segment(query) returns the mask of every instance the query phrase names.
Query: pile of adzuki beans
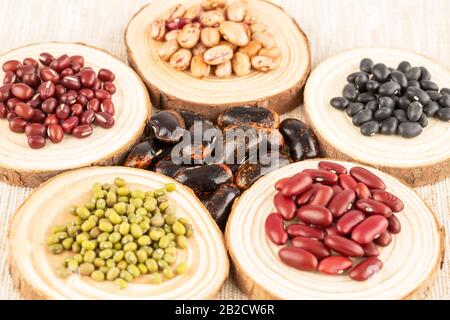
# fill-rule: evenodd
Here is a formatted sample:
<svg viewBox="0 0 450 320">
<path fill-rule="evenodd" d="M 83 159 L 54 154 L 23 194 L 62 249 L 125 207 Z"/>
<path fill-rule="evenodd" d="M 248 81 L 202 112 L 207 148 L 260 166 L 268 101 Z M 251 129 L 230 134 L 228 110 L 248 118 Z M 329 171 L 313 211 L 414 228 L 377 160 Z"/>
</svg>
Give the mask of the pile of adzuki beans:
<svg viewBox="0 0 450 320">
<path fill-rule="evenodd" d="M 289 178 L 285 178 L 277 182 L 275 187 L 278 192 L 273 199 L 277 212 L 269 214 L 265 223 L 265 230 L 269 240 L 278 245 L 290 244 L 279 250 L 279 257 L 286 265 L 300 270 L 315 271 L 331 275 L 342 274 L 350 270 L 349 275 L 352 280 L 365 281 L 381 269 L 384 263 L 376 257 L 380 254 L 377 246 L 387 247 L 392 241 L 392 234 L 398 234 L 401 230 L 400 222 L 394 214 L 403 210 L 404 204 L 399 198 L 387 191 L 384 183 L 379 177 L 362 167 L 353 167 L 348 173 L 346 168 L 339 164 L 327 161 L 320 161 L 317 169 L 307 169 Z"/>
<path fill-rule="evenodd" d="M 91 67 L 84 67 L 84 57 L 79 55 L 69 56 L 64 54 L 56 58 L 48 53 L 40 53 L 39 62 L 32 58 L 28 57 L 21 62 L 17 60 L 10 60 L 4 63 L 2 68 L 5 73 L 2 86 L 0 88 L 0 118 L 8 118 L 10 130 L 17 133 L 25 133 L 28 138 L 28 145 L 35 149 L 43 148 L 46 144 L 46 137 L 55 144 L 61 142 L 66 134 L 71 134 L 77 138 L 86 138 L 92 134 L 94 123 L 104 128 L 111 128 L 114 124 L 115 107 L 110 97 L 117 91 L 113 82 L 115 78 L 114 73 L 107 69 L 100 69 L 97 74 Z"/>
</svg>

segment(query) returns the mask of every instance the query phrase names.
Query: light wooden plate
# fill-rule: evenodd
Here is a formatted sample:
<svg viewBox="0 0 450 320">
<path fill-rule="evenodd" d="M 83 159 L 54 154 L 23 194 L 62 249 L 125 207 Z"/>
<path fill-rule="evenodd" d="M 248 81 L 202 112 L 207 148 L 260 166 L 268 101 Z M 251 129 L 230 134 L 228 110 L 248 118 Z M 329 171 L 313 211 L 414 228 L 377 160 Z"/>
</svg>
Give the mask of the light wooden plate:
<svg viewBox="0 0 450 320">
<path fill-rule="evenodd" d="M 330 106 L 330 100 L 334 97 L 342 95 L 342 90 L 346 82 L 346 78 L 350 73 L 358 71 L 360 60 L 366 57 L 373 59 L 375 63 L 384 63 L 389 66 L 396 68 L 400 61 L 406 60 L 417 66 L 425 66 L 432 73 L 432 79 L 441 87 L 448 87 L 450 83 L 450 71 L 433 60 L 408 51 L 389 49 L 379 49 L 369 48 L 348 51 L 327 60 L 318 66 L 311 75 L 305 88 L 305 117 L 314 130 L 318 138 L 324 155 L 328 157 L 364 163 L 375 167 L 402 179 L 414 186 L 419 186 L 435 183 L 450 176 L 450 124 L 430 117 L 429 124 L 418 137 L 411 139 L 406 139 L 399 136 L 388 136 L 378 135 L 367 137 L 360 134 L 360 129 L 352 124 L 351 119 L 345 112 L 337 110 Z"/>
<path fill-rule="evenodd" d="M 272 200 L 275 194 L 274 183 L 282 178 L 291 176 L 307 168 L 317 168 L 318 160 L 308 160 L 284 167 L 260 179 L 236 201 L 226 228 L 226 244 L 233 262 L 240 287 L 251 299 L 422 299 L 427 297 L 428 291 L 438 273 L 444 252 L 444 233 L 434 215 L 414 191 L 395 178 L 383 172 L 366 167 L 384 180 L 388 190 L 401 198 L 405 204 L 405 209 L 400 213 L 396 214 L 402 225 L 401 233 L 394 236 L 391 244 L 385 248 L 381 248 L 380 258 L 384 264 L 383 270 L 364 283 L 352 280 L 347 276 L 329 276 L 318 273 L 299 271 L 284 265 L 278 257 L 278 251 L 281 247 L 275 245 L 266 237 L 264 227 L 266 217 L 275 210 Z M 360 164 L 336 161 L 348 169 Z"/>
<path fill-rule="evenodd" d="M 63 142 L 53 145 L 49 140 L 44 148 L 35 150 L 28 147 L 26 135 L 11 132 L 8 127 L 8 122 L 5 118 L 0 120 L 0 180 L 14 185 L 34 187 L 61 172 L 71 169 L 94 165 L 112 165 L 121 163 L 128 151 L 140 138 L 151 111 L 150 101 L 146 88 L 135 72 L 125 64 L 105 51 L 86 45 L 78 43 L 43 43 L 29 45 L 12 50 L 0 56 L 0 65 L 6 61 L 13 59 L 22 60 L 26 57 L 31 57 L 37 59 L 40 53 L 48 52 L 56 56 L 66 53 L 70 55 L 78 54 L 84 56 L 86 65 L 92 67 L 97 71 L 101 68 L 107 68 L 114 72 L 116 76 L 115 84 L 118 91 L 112 97 L 116 110 L 114 127 L 110 129 L 104 129 L 95 125 L 93 135 L 85 139 L 78 139 L 72 136 L 66 135 Z M 4 72 L 0 69 L 0 78 L 3 79 Z"/>
<path fill-rule="evenodd" d="M 145 191 L 163 187 L 167 183 L 175 181 L 165 176 L 148 171 L 122 167 L 93 167 L 76 170 L 59 175 L 35 190 L 13 216 L 9 230 L 10 270 L 14 283 L 24 298 L 33 299 L 199 299 L 214 298 L 228 274 L 229 264 L 221 233 L 203 205 L 188 188 L 176 182 L 177 190 L 169 194 L 170 199 L 178 208 L 178 216 L 188 218 L 193 225 L 194 235 L 189 241 L 188 248 L 180 252 L 177 263 L 185 260 L 188 265 L 188 272 L 160 285 L 152 285 L 150 276 L 140 276 L 137 283 L 130 283 L 126 289 L 120 290 L 112 281 L 96 282 L 87 277 L 75 274 L 64 280 L 56 275 L 56 271 L 63 261 L 62 256 L 50 254 L 45 243 L 52 226 L 66 221 L 72 217 L 68 211 L 71 205 L 82 203 L 88 200 L 89 190 L 94 182 L 110 183 L 118 176 L 126 179 L 131 188 L 138 188 Z"/>
<path fill-rule="evenodd" d="M 211 76 L 205 79 L 198 79 L 185 72 L 176 71 L 166 62 L 162 61 L 157 54 L 160 43 L 151 39 L 149 35 L 149 25 L 175 4 L 182 3 L 187 7 L 193 4 L 199 4 L 202 0 L 160 0 L 153 2 L 139 10 L 133 17 L 128 25 L 125 36 L 129 62 L 142 77 L 150 91 L 152 102 L 159 109 L 186 109 L 203 114 L 214 120 L 220 112 L 232 106 L 240 106 L 244 105 L 270 107 L 279 113 L 283 113 L 296 107 L 301 99 L 301 92 L 311 68 L 310 63 L 310 51 L 308 39 L 296 22 L 281 8 L 274 4 L 264 0 L 251 0 L 247 1 L 249 8 L 259 17 L 261 22 L 267 24 L 276 36 L 277 45 L 282 51 L 279 68 L 269 73 L 253 72 L 247 76 L 222 79 Z"/>
</svg>

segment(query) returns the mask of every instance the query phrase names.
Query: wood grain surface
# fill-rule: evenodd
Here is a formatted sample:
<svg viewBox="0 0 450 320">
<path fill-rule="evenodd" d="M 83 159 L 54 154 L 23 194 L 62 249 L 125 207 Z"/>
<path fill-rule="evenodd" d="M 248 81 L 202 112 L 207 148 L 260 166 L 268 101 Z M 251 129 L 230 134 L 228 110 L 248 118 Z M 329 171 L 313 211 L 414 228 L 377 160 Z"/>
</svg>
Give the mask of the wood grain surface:
<svg viewBox="0 0 450 320">
<path fill-rule="evenodd" d="M 313 68 L 322 61 L 345 50 L 362 47 L 385 47 L 406 49 L 418 52 L 439 61 L 450 69 L 450 18 L 450 0 L 285 0 L 275 2 L 281 5 L 296 19 L 310 39 Z M 0 53 L 30 43 L 53 41 L 78 41 L 103 48 L 126 62 L 126 54 L 123 33 L 129 19 L 142 6 L 151 1 L 144 0 L 1 0 L 0 5 L 0 21 L 2 21 L 2 33 L 0 45 Z M 12 287 L 6 264 L 6 235 L 7 225 L 10 216 L 28 193 L 30 189 L 11 187 L 0 182 L 0 299 L 10 299 L 19 298 L 18 294 Z M 450 178 L 438 184 L 418 189 L 419 193 L 434 210 L 442 224 L 449 229 L 450 187 Z M 450 265 L 447 254 L 437 283 L 431 292 L 431 298 L 450 299 Z M 232 282 L 228 281 L 219 295 L 219 299 L 238 299 L 245 298 L 236 288 Z M 289 116 L 302 117 L 301 108 L 296 108 Z M 450 247 L 450 242 L 447 234 L 446 247 Z"/>
</svg>

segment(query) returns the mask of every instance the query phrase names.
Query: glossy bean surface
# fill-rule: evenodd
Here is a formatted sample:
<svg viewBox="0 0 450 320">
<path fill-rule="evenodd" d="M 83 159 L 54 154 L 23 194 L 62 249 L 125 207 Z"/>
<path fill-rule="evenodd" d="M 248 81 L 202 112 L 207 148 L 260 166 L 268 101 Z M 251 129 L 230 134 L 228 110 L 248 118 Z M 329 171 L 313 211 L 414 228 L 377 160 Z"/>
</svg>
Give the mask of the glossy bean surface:
<svg viewBox="0 0 450 320">
<path fill-rule="evenodd" d="M 287 265 L 296 269 L 306 271 L 313 271 L 317 270 L 318 265 L 318 261 L 316 257 L 312 254 L 304 249 L 292 247 L 285 247 L 280 250 L 278 254 L 280 259 Z"/>
<path fill-rule="evenodd" d="M 278 213 L 272 213 L 266 218 L 265 225 L 265 232 L 268 237 L 273 243 L 278 245 L 282 245 L 286 243 L 288 239 L 288 234 L 284 227 L 284 221 L 282 216 Z"/>
<path fill-rule="evenodd" d="M 361 244 L 366 244 L 371 242 L 379 237 L 383 233 L 387 230 L 389 224 L 387 219 L 385 217 L 378 215 L 374 215 L 369 217 L 356 226 L 353 230 L 351 234 L 351 239 Z"/>
</svg>

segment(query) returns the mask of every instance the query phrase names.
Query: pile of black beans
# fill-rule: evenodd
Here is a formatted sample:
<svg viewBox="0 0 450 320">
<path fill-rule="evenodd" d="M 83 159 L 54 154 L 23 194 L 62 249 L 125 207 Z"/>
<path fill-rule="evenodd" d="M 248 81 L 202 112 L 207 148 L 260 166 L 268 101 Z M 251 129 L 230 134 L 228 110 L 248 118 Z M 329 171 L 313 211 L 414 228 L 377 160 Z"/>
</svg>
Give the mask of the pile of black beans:
<svg viewBox="0 0 450 320">
<path fill-rule="evenodd" d="M 342 96 L 331 99 L 330 105 L 339 110 L 344 110 L 351 117 L 354 125 L 360 127 L 361 135 L 372 136 L 379 133 L 385 135 L 393 135 L 397 134 L 405 138 L 413 138 L 421 134 L 423 129 L 427 126 L 429 117 L 434 117 L 443 121 L 450 121 L 450 88 L 442 88 L 439 92 L 439 86 L 431 80 L 431 73 L 424 67 L 414 67 L 407 61 L 401 62 L 396 69 L 391 68 L 382 63 L 375 64 L 371 59 L 365 58 L 360 63 L 360 71 L 350 74 L 347 78 L 348 83 L 344 86 Z"/>
</svg>

